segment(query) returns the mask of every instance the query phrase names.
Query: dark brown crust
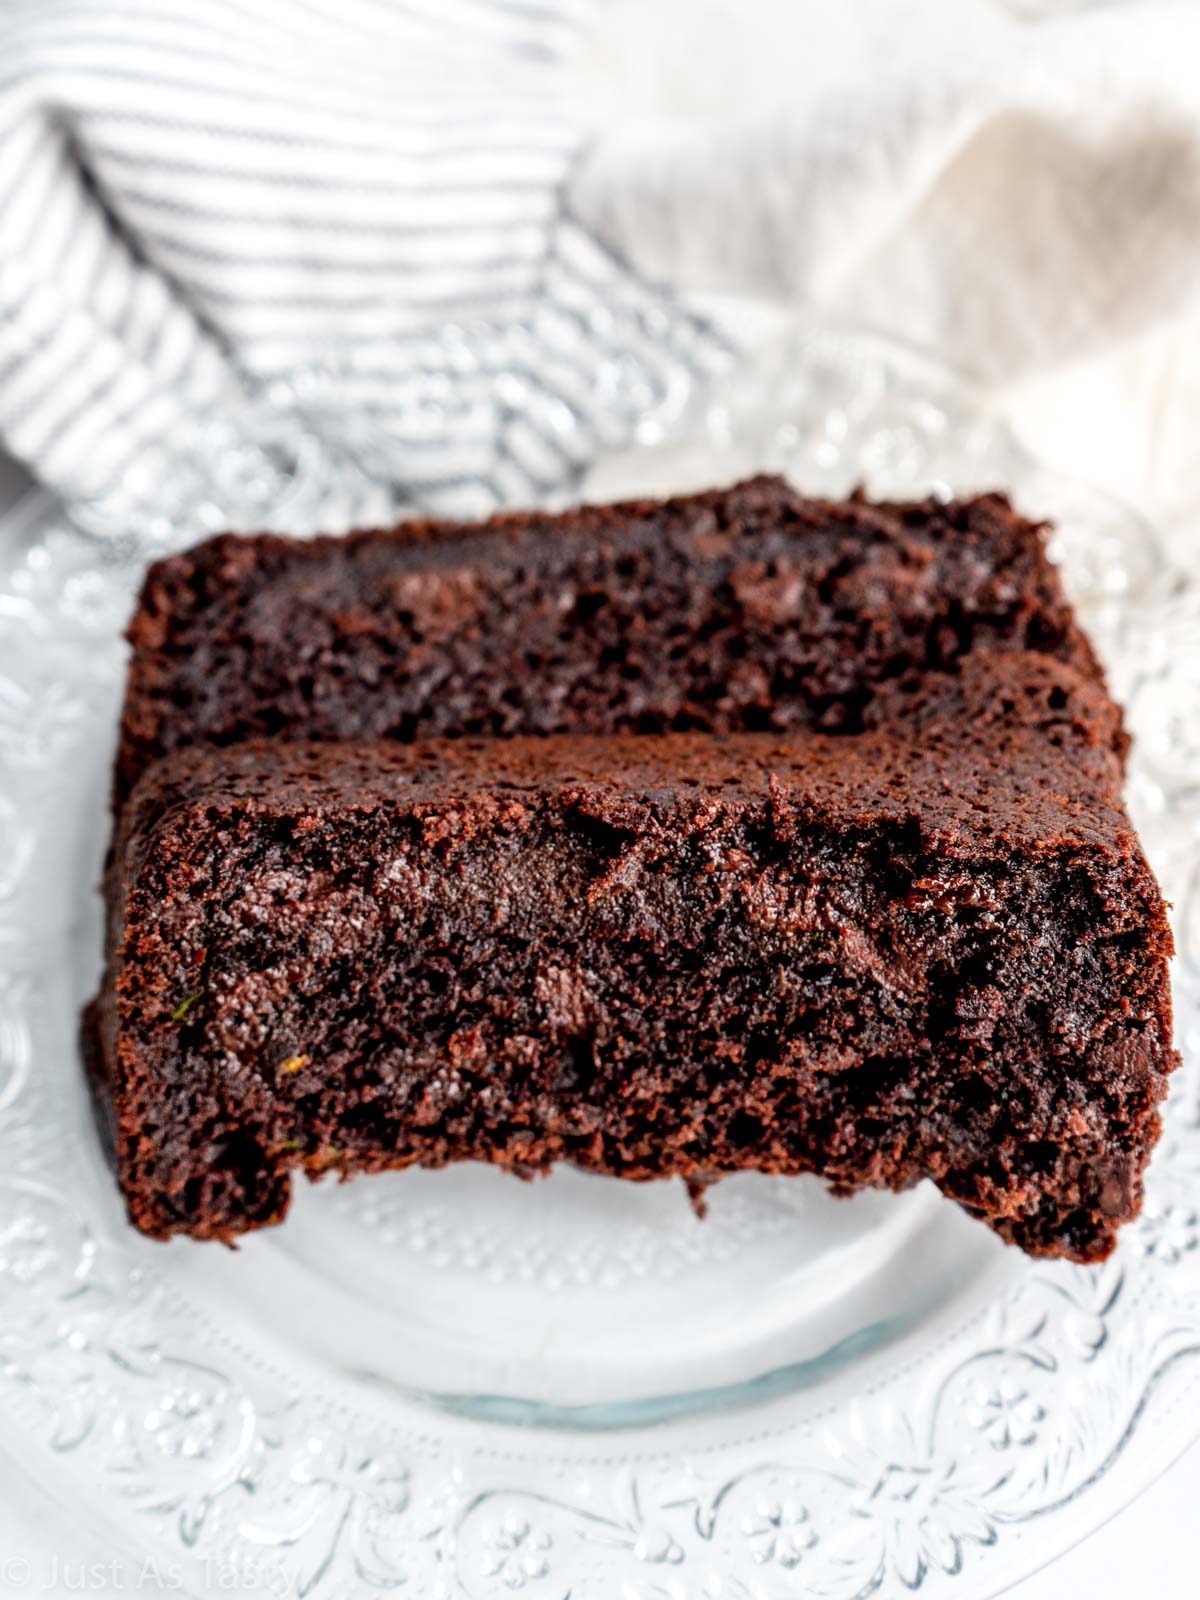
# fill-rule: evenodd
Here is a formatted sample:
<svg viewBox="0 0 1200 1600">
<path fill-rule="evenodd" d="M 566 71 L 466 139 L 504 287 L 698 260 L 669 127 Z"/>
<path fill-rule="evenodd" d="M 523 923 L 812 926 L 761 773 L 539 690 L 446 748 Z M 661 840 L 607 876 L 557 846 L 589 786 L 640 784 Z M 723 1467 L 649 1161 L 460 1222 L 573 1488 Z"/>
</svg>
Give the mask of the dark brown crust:
<svg viewBox="0 0 1200 1600">
<path fill-rule="evenodd" d="M 229 1238 L 284 1215 L 292 1173 L 349 1172 L 477 1158 L 529 1175 L 561 1159 L 634 1179 L 680 1175 L 695 1186 L 734 1169 L 821 1173 L 839 1190 L 932 1180 L 1008 1240 L 1034 1253 L 1097 1260 L 1137 1206 L 1172 1055 L 1166 962 L 1172 948 L 1161 899 L 1120 803 L 1119 718 L 1093 668 L 1033 652 L 979 652 L 916 683 L 880 687 L 874 724 L 852 738 L 820 733 L 447 741 L 413 745 L 256 743 L 183 751 L 146 771 L 125 809 L 109 873 L 110 971 L 99 1009 L 101 1052 L 116 1119 L 119 1171 L 133 1221 L 149 1234 Z"/>
</svg>

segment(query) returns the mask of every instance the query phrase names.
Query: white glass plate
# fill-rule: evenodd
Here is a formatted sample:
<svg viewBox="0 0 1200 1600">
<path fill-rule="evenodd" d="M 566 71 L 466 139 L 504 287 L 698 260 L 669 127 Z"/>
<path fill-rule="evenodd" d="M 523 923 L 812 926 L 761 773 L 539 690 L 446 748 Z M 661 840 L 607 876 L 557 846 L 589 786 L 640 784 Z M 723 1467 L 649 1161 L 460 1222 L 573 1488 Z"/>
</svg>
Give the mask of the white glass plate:
<svg viewBox="0 0 1200 1600">
<path fill-rule="evenodd" d="M 786 471 L 803 489 L 922 493 L 1005 485 L 1025 509 L 1059 519 L 1055 548 L 1136 733 L 1129 801 L 1176 912 L 1178 1033 L 1184 1051 L 1141 1216 L 1102 1268 L 1030 1262 L 927 1189 L 834 1202 L 815 1181 L 739 1177 L 718 1185 L 700 1222 L 677 1185 L 626 1185 L 566 1170 L 531 1185 L 474 1166 L 300 1188 L 289 1221 L 231 1251 L 183 1240 L 156 1246 L 128 1229 L 93 1123 L 76 1050 L 77 1011 L 96 979 L 100 927 L 94 887 L 106 831 L 105 798 L 124 655 L 118 638 L 142 564 L 134 549 L 75 529 L 41 496 L 26 502 L 0 531 L 0 1392 L 8 1470 L 34 1476 L 107 1556 L 159 1562 L 198 1594 L 224 1587 L 327 1598 L 401 1591 L 416 1596 L 775 1597 L 947 1592 L 967 1572 L 972 1596 L 995 1592 L 1062 1551 L 1146 1483 L 1200 1431 L 1200 1012 L 1200 607 L 1133 513 L 1028 461 L 963 383 L 914 353 L 859 331 L 800 328 L 676 416 L 648 416 L 641 443 L 606 461 L 580 488 L 591 497 L 713 484 L 762 467 Z M 320 520 L 320 484 L 289 484 L 297 524 Z M 229 520 L 262 520 L 263 507 L 229 496 Z"/>
</svg>

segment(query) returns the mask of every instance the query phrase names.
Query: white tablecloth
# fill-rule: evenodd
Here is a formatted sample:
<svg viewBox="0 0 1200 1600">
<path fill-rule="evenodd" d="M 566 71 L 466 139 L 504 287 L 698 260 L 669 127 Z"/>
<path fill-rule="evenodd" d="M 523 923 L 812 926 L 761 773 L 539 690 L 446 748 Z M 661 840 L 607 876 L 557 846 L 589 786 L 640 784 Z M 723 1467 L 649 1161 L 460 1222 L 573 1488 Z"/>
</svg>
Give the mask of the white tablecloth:
<svg viewBox="0 0 1200 1600">
<path fill-rule="evenodd" d="M 261 439 L 266 407 L 275 451 L 316 450 L 358 518 L 384 514 L 355 465 L 370 460 L 402 496 L 446 509 L 474 509 L 560 482 L 606 447 L 628 380 L 668 386 L 705 367 L 714 352 L 678 295 L 774 296 L 892 329 L 999 384 L 1016 385 L 1043 447 L 1102 464 L 1172 521 L 1194 514 L 1200 499 L 1200 451 L 1191 446 L 1186 399 L 1200 392 L 1200 6 L 1188 0 L 852 0 L 808 7 L 791 0 L 402 0 L 254 0 L 5 0 L 0 22 L 0 440 L 47 481 L 123 530 L 153 511 L 177 520 L 202 497 L 179 460 L 197 436 L 228 457 Z"/>
</svg>

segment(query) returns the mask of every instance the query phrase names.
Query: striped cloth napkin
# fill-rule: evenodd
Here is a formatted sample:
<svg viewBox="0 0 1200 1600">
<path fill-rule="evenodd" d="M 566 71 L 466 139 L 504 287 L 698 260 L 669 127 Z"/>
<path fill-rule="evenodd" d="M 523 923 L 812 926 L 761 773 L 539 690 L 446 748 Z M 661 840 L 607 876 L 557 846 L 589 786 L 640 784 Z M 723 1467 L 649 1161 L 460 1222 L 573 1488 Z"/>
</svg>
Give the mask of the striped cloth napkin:
<svg viewBox="0 0 1200 1600">
<path fill-rule="evenodd" d="M 570 210 L 565 188 L 584 135 L 571 95 L 581 23 L 574 0 L 9 0 L 0 10 L 0 439 L 97 530 L 197 532 L 233 521 L 276 524 L 374 522 L 413 506 L 464 514 L 569 491 L 591 459 L 674 412 L 725 348 L 704 324 L 618 259 Z"/>
<path fill-rule="evenodd" d="M 775 0 L 0 0 L 0 440 L 102 531 L 194 532 L 229 521 L 284 525 L 382 520 L 413 506 L 469 515 L 502 503 L 571 494 L 591 460 L 663 428 L 726 355 L 725 343 L 677 297 L 714 291 L 865 320 L 928 346 L 995 385 L 1047 375 L 1200 313 L 1200 5 L 1188 0 L 844 0 L 822 7 Z M 1189 410 L 1169 476 L 1200 492 Z"/>
</svg>

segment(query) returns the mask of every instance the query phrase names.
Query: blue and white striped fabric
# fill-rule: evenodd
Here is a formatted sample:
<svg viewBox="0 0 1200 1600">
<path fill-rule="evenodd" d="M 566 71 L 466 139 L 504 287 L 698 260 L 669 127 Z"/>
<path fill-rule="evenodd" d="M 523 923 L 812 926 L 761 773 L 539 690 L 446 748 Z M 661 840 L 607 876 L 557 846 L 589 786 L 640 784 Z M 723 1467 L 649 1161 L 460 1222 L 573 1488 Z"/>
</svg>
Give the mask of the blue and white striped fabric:
<svg viewBox="0 0 1200 1600">
<path fill-rule="evenodd" d="M 411 504 L 465 513 L 570 489 L 585 464 L 657 410 L 670 409 L 720 351 L 705 327 L 627 268 L 569 213 L 564 191 L 584 135 L 568 101 L 582 22 L 579 0 L 6 0 L 0 7 L 0 440 L 98 528 L 203 527 L 226 519 L 374 521 Z"/>
</svg>

